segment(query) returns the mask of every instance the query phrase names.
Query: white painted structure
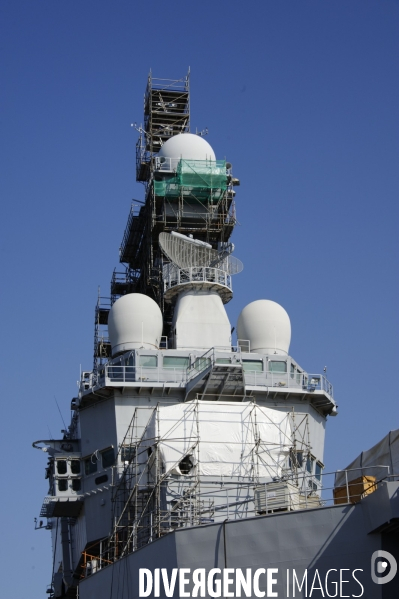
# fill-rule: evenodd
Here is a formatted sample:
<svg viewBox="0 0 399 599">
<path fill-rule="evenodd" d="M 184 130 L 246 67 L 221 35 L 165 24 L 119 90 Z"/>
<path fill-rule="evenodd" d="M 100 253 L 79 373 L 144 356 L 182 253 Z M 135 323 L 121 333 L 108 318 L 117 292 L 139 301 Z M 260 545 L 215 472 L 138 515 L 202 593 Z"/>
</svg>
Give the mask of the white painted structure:
<svg viewBox="0 0 399 599">
<path fill-rule="evenodd" d="M 134 274 L 118 292 L 125 293 L 102 313 L 102 326 L 108 321 L 110 352 L 105 330 L 100 363 L 96 360 L 92 371 L 82 371 L 78 395 L 72 399 L 73 421 L 61 440 L 38 441 L 50 449 L 46 473 L 50 487 L 40 515 L 47 518 L 53 539 L 54 597 L 62 599 L 71 595 L 84 576 L 95 580 L 99 570 L 126 556 L 177 529 L 255 517 L 272 510 L 278 484 L 285 494 L 277 509 L 320 507 L 325 425 L 327 416 L 337 414 L 332 387 L 323 374 L 309 374 L 288 355 L 292 329 L 287 312 L 277 302 L 262 299 L 251 303 L 241 311 L 237 326 L 238 345 L 232 346 L 232 328 L 224 306 L 232 297 L 231 277 L 242 271 L 242 263 L 231 254 L 235 246 L 229 241 L 235 219 L 233 180 L 229 163 L 218 161 L 212 148 L 201 136 L 183 133 L 189 110 L 172 123 L 186 92 L 180 90 L 166 102 L 170 87 L 149 97 L 147 106 L 153 106 L 158 119 L 164 110 L 166 129 L 174 135 L 168 139 L 158 137 L 156 149 L 164 142 L 157 155 L 147 149 L 138 155 L 139 180 L 147 183 L 147 209 L 129 219 L 126 235 L 126 260 Z M 179 184 L 177 175 L 182 167 L 193 170 L 200 183 Z M 159 301 L 159 305 L 148 295 L 131 292 L 133 279 Z M 148 252 L 154 261 L 138 268 L 136 257 Z M 157 226 L 148 233 L 145 216 L 150 214 Z M 214 178 L 208 186 L 206 177 L 214 169 Z M 94 346 L 98 352 L 97 328 Z"/>
<path fill-rule="evenodd" d="M 215 347 L 231 348 L 231 326 L 221 298 L 216 291 L 195 289 L 190 290 L 179 293 L 174 312 L 173 327 L 174 349 L 201 349 L 205 350 Z"/>
<path fill-rule="evenodd" d="M 160 441 L 159 446 L 160 455 L 165 471 L 178 475 L 185 474 L 178 467 L 185 455 L 189 455 L 193 467 L 198 475 L 217 477 L 252 477 L 254 473 L 254 461 L 253 447 L 258 446 L 256 462 L 257 474 L 268 480 L 281 475 L 292 445 L 292 419 L 290 415 L 269 407 L 262 407 L 252 403 L 211 402 L 204 401 L 199 403 L 191 402 L 162 407 L 154 411 L 148 424 L 142 446 L 151 446 L 159 434 Z M 141 454 L 145 458 L 147 454 L 141 449 Z"/>
<path fill-rule="evenodd" d="M 158 158 L 169 158 L 178 160 L 182 159 L 187 160 L 216 161 L 216 156 L 211 146 L 203 137 L 189 133 L 184 133 L 179 135 L 175 135 L 164 143 L 158 154 Z"/>
<path fill-rule="evenodd" d="M 108 327 L 113 356 L 125 351 L 138 348 L 157 349 L 159 346 L 162 334 L 163 320 L 161 310 L 154 300 L 145 295 L 137 293 L 132 293 L 121 297 L 114 303 L 110 311 L 108 319 Z"/>
<path fill-rule="evenodd" d="M 289 348 L 291 337 L 291 326 L 289 317 L 284 308 L 274 301 L 268 300 L 257 300 L 247 305 L 242 311 L 239 316 L 237 324 L 237 335 L 239 339 L 250 341 L 250 351 L 265 354 L 277 354 L 288 355 Z"/>
</svg>

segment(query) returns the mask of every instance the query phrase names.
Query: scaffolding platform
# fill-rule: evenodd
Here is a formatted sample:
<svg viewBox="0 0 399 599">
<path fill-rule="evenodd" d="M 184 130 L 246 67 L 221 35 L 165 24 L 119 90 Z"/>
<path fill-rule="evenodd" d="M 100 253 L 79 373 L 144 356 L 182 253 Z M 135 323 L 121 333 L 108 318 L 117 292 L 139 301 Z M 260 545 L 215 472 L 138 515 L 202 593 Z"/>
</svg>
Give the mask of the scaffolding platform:
<svg viewBox="0 0 399 599">
<path fill-rule="evenodd" d="M 119 260 L 125 267 L 125 274 L 114 272 L 110 287 L 110 308 L 119 297 L 131 293 L 142 293 L 154 299 L 165 313 L 164 334 L 168 337 L 172 321 L 172 304 L 167 304 L 161 273 L 165 260 L 159 245 L 159 233 L 174 231 L 208 243 L 216 250 L 219 243 L 229 241 L 236 223 L 234 186 L 239 184 L 238 179 L 232 179 L 231 165 L 224 160 L 199 160 L 177 157 L 159 157 L 158 152 L 171 137 L 184 133 L 190 133 L 190 72 L 178 79 L 155 79 L 150 71 L 144 96 L 144 124 L 135 127 L 140 132 L 136 147 L 136 179 L 145 185 L 145 202 L 133 201 L 119 251 Z M 101 311 L 96 311 L 93 373 L 97 380 L 98 367 L 110 353 L 109 342 L 103 329 L 107 323 L 108 313 Z M 226 300 L 230 298 L 231 290 L 226 288 L 229 295 Z"/>
<path fill-rule="evenodd" d="M 145 94 L 144 109 L 144 126 L 146 142 L 145 150 L 149 152 L 157 152 L 168 139 L 175 135 L 189 131 L 189 120 L 190 116 L 189 109 L 189 75 L 181 79 L 175 80 L 154 79 L 150 73 Z"/>
<path fill-rule="evenodd" d="M 120 262 L 129 264 L 132 269 L 140 268 L 140 263 L 138 256 L 142 240 L 145 221 L 145 206 L 141 206 L 138 214 L 137 214 L 135 205 L 132 205 L 129 215 L 120 250 Z"/>
<path fill-rule="evenodd" d="M 132 272 L 129 268 L 124 272 L 117 272 L 115 268 L 111 280 L 110 291 L 111 295 L 111 299 L 112 305 L 118 296 L 119 297 L 135 291 L 137 284 L 137 278 L 134 277 Z"/>
</svg>

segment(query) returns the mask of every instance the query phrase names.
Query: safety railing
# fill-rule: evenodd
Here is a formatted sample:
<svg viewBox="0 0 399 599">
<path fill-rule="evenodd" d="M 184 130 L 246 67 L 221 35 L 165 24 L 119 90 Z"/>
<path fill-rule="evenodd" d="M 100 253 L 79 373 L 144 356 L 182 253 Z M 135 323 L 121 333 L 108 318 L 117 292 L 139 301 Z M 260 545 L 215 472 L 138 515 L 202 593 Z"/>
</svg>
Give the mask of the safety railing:
<svg viewBox="0 0 399 599">
<path fill-rule="evenodd" d="M 166 292 L 170 289 L 179 285 L 191 283 L 201 283 L 205 282 L 222 286 L 232 290 L 232 283 L 231 276 L 225 271 L 216 268 L 208 267 L 195 267 L 180 269 L 172 263 L 170 263 L 163 266 L 164 291 Z"/>
<path fill-rule="evenodd" d="M 211 170 L 213 174 L 227 176 L 232 170 L 226 168 L 226 161 L 198 160 L 193 161 L 183 161 L 191 163 L 196 167 L 199 172 L 203 171 Z M 182 160 L 180 157 L 177 158 L 160 156 L 162 157 L 155 157 L 154 162 L 155 170 L 167 173 L 177 172 L 178 167 L 182 165 Z"/>
<path fill-rule="evenodd" d="M 389 473 L 389 466 L 376 465 L 368 468 L 385 469 L 388 475 L 379 480 L 374 476 L 364 476 L 361 468 L 350 469 L 338 472 L 345 475 L 347 484 L 342 487 L 336 487 L 334 482 L 337 472 L 332 472 L 316 475 L 305 471 L 282 475 L 280 479 L 268 481 L 234 481 L 222 479 L 218 481 L 207 481 L 206 477 L 201 479 L 200 486 L 195 483 L 196 476 L 185 476 L 185 488 L 181 487 L 176 479 L 168 480 L 168 489 L 172 491 L 170 495 L 173 499 L 156 510 L 148 499 L 142 516 L 139 512 L 127 525 L 119 526 L 115 534 L 98 542 L 85 550 L 82 555 L 82 578 L 95 574 L 98 570 L 143 547 L 157 538 L 179 529 L 250 518 L 303 510 L 322 509 L 335 506 L 356 504 L 372 493 L 382 484 L 392 478 Z"/>
<path fill-rule="evenodd" d="M 83 371 L 78 385 L 81 392 L 85 393 L 95 386 L 104 386 L 108 384 L 146 382 L 163 383 L 167 382 L 185 384 L 210 366 L 218 362 L 217 352 L 233 352 L 230 361 L 226 358 L 224 363 L 234 365 L 242 362 L 246 385 L 284 391 L 284 389 L 296 389 L 302 392 L 308 393 L 324 391 L 333 399 L 333 386 L 324 375 L 319 374 L 279 372 L 252 370 L 246 366 L 245 359 L 241 362 L 241 353 L 242 347 L 237 346 L 232 348 L 212 348 L 199 357 L 187 368 L 183 366 L 179 367 L 155 366 L 135 366 L 106 364 L 99 367 L 96 378 L 92 372 Z"/>
<path fill-rule="evenodd" d="M 212 348 L 206 352 L 201 356 L 196 358 L 196 359 L 187 369 L 187 381 L 191 380 L 191 379 L 196 377 L 200 372 L 202 372 L 215 362 L 215 350 L 216 349 Z"/>
<path fill-rule="evenodd" d="M 257 371 L 245 368 L 245 363 L 244 361 L 245 380 L 247 385 L 254 386 L 261 386 L 277 388 L 297 388 L 310 393 L 317 391 L 324 391 L 333 399 L 333 386 L 323 374 L 311 374 L 304 372 L 291 372 Z"/>
<path fill-rule="evenodd" d="M 145 382 L 160 382 L 185 383 L 187 379 L 186 371 L 185 367 L 178 368 L 172 367 L 162 367 L 116 365 L 109 364 L 105 366 L 104 376 L 109 382 L 114 383 Z"/>
</svg>

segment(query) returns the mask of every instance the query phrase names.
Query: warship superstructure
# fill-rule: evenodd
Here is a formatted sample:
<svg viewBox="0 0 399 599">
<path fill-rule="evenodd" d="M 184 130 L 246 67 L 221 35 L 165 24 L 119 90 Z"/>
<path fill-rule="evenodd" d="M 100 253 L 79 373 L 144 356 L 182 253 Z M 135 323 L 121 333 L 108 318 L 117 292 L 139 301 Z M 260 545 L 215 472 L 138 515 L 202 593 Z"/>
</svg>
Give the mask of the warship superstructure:
<svg viewBox="0 0 399 599">
<path fill-rule="evenodd" d="M 49 597 L 125 599 L 142 596 L 297 596 L 337 596 L 394 597 L 396 578 L 384 585 L 372 581 L 369 561 L 376 551 L 387 551 L 397 556 L 398 485 L 389 467 L 379 464 L 378 477 L 358 466 L 341 473 L 333 495 L 325 493 L 324 439 L 327 417 L 338 414 L 332 386 L 324 373 L 308 373 L 289 353 L 291 322 L 283 306 L 264 298 L 244 306 L 236 325 L 236 341 L 224 306 L 233 296 L 232 284 L 244 266 L 235 255 L 231 238 L 236 222 L 235 196 L 240 183 L 227 160 L 219 160 L 203 135 L 190 133 L 189 75 L 179 80 L 154 79 L 150 73 L 144 98 L 144 119 L 136 149 L 136 179 L 144 185 L 144 200 L 132 204 L 120 250 L 120 266 L 112 275 L 109 299 L 99 297 L 95 312 L 94 361 L 92 370 L 82 372 L 77 395 L 71 400 L 72 421 L 60 440 L 35 441 L 34 445 L 48 454 L 46 475 L 50 486 L 40 514 L 51 532 L 54 554 Z"/>
</svg>

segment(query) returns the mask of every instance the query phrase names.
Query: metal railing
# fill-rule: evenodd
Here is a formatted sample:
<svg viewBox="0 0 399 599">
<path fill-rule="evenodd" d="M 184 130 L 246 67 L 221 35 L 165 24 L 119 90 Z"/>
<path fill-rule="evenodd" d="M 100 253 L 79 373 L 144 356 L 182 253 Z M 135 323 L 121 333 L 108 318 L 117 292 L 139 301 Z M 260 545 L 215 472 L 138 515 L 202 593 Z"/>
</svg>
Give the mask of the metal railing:
<svg viewBox="0 0 399 599">
<path fill-rule="evenodd" d="M 264 387 L 282 391 L 286 388 L 302 390 L 307 393 L 323 391 L 333 398 L 333 386 L 324 375 L 319 374 L 279 372 L 262 371 L 250 370 L 246 368 L 245 361 L 241 362 L 240 346 L 230 348 L 212 348 L 196 359 L 189 367 L 145 366 L 136 366 L 107 364 L 99 367 L 97 377 L 91 372 L 82 372 L 79 388 L 82 393 L 86 392 L 97 385 L 102 386 L 115 383 L 129 383 L 146 382 L 163 383 L 167 382 L 185 384 L 211 365 L 217 363 L 216 351 L 233 351 L 231 365 L 242 363 L 245 375 L 245 384 L 251 386 Z"/>
<path fill-rule="evenodd" d="M 246 370 L 244 361 L 244 367 L 246 384 L 253 386 L 262 386 L 278 388 L 290 387 L 299 388 L 306 392 L 324 391 L 333 399 L 333 386 L 323 374 L 311 374 L 304 372 L 282 372 L 264 371 Z"/>
<path fill-rule="evenodd" d="M 154 162 L 155 170 L 163 172 L 176 172 L 178 167 L 182 160 L 181 157 L 176 158 L 170 157 L 155 157 Z M 224 166 L 219 166 L 222 161 L 208 160 L 193 160 L 195 161 L 188 161 L 199 165 L 199 167 L 212 169 L 212 174 L 219 175 L 228 175 L 231 173 L 231 169 L 228 169 Z"/>
<path fill-rule="evenodd" d="M 144 518 L 140 514 L 127 525 L 120 526 L 116 536 L 105 538 L 86 549 L 83 553 L 81 578 L 92 575 L 102 568 L 143 547 L 159 537 L 179 529 L 237 520 L 262 516 L 266 517 L 278 514 L 309 509 L 322 509 L 334 506 L 356 504 L 372 493 L 386 480 L 391 480 L 388 466 L 377 465 L 368 468 L 386 468 L 387 476 L 379 480 L 372 476 L 364 477 L 361 468 L 337 471 L 341 474 L 345 473 L 346 483 L 343 487 L 336 487 L 334 483 L 337 472 L 321 473 L 318 477 L 305 471 L 283 475 L 280 479 L 263 482 L 254 480 L 245 482 L 229 481 L 207 481 L 205 476 L 198 487 L 194 483 L 195 476 L 185 476 L 186 490 L 176 488 L 169 509 L 146 509 Z M 172 486 L 178 485 L 178 481 L 174 479 L 167 482 Z M 351 476 L 355 476 L 355 480 L 349 481 Z"/>
<path fill-rule="evenodd" d="M 137 366 L 117 365 L 107 364 L 104 370 L 104 379 L 108 379 L 110 383 L 148 382 L 160 382 L 185 383 L 187 379 L 186 367 L 177 368 L 175 367 L 157 366 L 153 367 L 147 366 Z"/>
<path fill-rule="evenodd" d="M 181 285 L 189 283 L 200 283 L 204 282 L 224 286 L 231 290 L 232 290 L 232 283 L 231 276 L 225 271 L 216 268 L 208 267 L 194 267 L 179 269 L 176 265 L 169 263 L 164 265 L 163 269 L 164 289 L 165 292 L 178 285 Z"/>
</svg>

